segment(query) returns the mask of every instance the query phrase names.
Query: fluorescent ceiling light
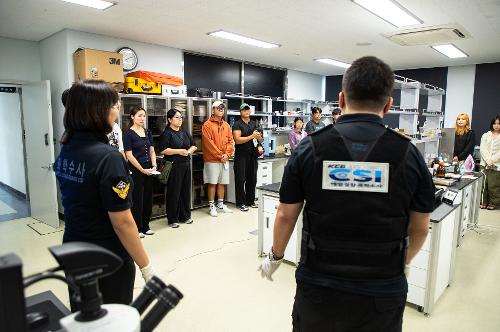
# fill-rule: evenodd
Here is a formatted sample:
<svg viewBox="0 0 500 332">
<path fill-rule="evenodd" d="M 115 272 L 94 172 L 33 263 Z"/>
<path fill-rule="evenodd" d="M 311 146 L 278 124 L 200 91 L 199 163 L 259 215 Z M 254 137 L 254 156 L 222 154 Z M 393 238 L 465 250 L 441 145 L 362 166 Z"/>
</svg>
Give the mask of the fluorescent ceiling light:
<svg viewBox="0 0 500 332">
<path fill-rule="evenodd" d="M 71 3 L 89 7 L 102 10 L 106 9 L 116 4 L 111 2 L 100 0 L 61 0 L 63 1 Z"/>
<path fill-rule="evenodd" d="M 400 27 L 412 25 L 422 24 L 424 22 L 411 13 L 405 8 L 395 1 L 391 0 L 350 0 L 391 24 L 395 25 L 396 27 Z"/>
<path fill-rule="evenodd" d="M 280 45 L 266 42 L 247 37 L 228 32 L 221 30 L 209 33 L 207 34 L 209 35 L 238 42 L 258 47 L 265 48 L 269 48 L 280 47 Z"/>
<path fill-rule="evenodd" d="M 452 44 L 443 44 L 445 45 L 441 45 L 431 46 L 433 49 L 446 56 L 453 59 L 454 58 L 462 58 L 467 57 L 469 56 Z"/>
<path fill-rule="evenodd" d="M 327 58 L 322 58 L 320 59 L 315 59 L 315 61 L 316 61 L 339 67 L 346 68 L 346 69 L 350 67 L 352 65 L 347 63 L 346 63 L 331 59 Z"/>
</svg>

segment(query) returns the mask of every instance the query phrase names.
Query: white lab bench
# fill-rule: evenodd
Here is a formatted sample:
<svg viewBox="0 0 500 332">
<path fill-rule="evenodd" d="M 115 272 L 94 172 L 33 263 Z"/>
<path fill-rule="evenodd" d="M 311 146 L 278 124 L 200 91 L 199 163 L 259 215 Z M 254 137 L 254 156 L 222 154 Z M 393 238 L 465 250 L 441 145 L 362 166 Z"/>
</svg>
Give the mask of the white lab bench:
<svg viewBox="0 0 500 332">
<path fill-rule="evenodd" d="M 457 192 L 457 195 L 454 201 L 454 204 L 461 204 L 460 210 L 456 213 L 460 214 L 459 221 L 459 231 L 457 235 L 457 246 L 460 246 L 468 228 L 472 228 L 478 225 L 479 207 L 480 205 L 481 193 L 484 177 L 482 172 L 467 174 L 459 181 L 447 188 Z M 474 177 L 472 178 L 466 178 L 468 177 Z"/>
<path fill-rule="evenodd" d="M 424 245 L 411 264 L 408 279 L 408 293 L 407 302 L 417 305 L 418 310 L 427 314 L 432 312 L 435 304 L 445 290 L 453 281 L 454 266 L 461 214 L 461 204 L 456 204 L 452 206 L 443 203 L 432 212 L 430 231 Z M 258 237 L 258 256 L 267 254 L 272 245 L 273 229 L 276 212 L 279 202 L 279 191 L 280 183 L 275 183 L 261 187 L 259 193 L 259 202 Z M 293 264 L 297 265 L 300 259 L 300 250 L 302 223 L 302 213 L 301 213 L 286 249 L 284 259 Z"/>
</svg>

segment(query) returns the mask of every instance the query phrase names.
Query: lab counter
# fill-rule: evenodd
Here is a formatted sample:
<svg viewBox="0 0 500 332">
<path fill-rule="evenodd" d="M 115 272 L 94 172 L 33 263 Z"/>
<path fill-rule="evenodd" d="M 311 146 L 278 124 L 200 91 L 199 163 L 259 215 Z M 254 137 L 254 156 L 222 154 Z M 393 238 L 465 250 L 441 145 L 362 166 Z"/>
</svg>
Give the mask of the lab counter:
<svg viewBox="0 0 500 332">
<path fill-rule="evenodd" d="M 459 225 L 461 203 L 450 205 L 442 203 L 431 213 L 431 222 L 428 235 L 425 243 L 410 265 L 410 272 L 407 278 L 409 288 L 407 302 L 415 304 L 419 311 L 429 314 L 433 311 L 435 304 L 445 290 L 453 282 L 455 255 L 459 230 Z M 280 183 L 278 182 L 259 187 L 259 208 L 258 231 L 258 255 L 262 256 L 268 253 L 272 245 L 273 230 L 275 217 L 279 202 L 279 195 Z M 300 250 L 302 223 L 302 211 L 285 251 L 284 261 L 297 265 L 300 259 Z"/>
<path fill-rule="evenodd" d="M 259 158 L 258 161 L 256 198 L 258 199 L 259 195 L 259 188 L 276 182 L 281 182 L 285 166 L 288 160 L 289 156 L 283 156 L 278 156 Z M 226 201 L 232 203 L 236 203 L 235 192 L 235 184 L 234 163 L 234 159 L 230 159 L 229 170 L 230 180 L 227 186 L 227 190 Z"/>
<path fill-rule="evenodd" d="M 469 228 L 475 228 L 478 224 L 479 210 L 482 186 L 483 186 L 484 176 L 481 172 L 477 172 L 464 175 L 460 180 L 447 187 L 445 189 L 458 193 L 457 194 L 453 202 L 455 204 L 460 204 L 460 208 L 458 212 L 459 216 L 457 239 L 457 246 L 460 246 Z"/>
</svg>

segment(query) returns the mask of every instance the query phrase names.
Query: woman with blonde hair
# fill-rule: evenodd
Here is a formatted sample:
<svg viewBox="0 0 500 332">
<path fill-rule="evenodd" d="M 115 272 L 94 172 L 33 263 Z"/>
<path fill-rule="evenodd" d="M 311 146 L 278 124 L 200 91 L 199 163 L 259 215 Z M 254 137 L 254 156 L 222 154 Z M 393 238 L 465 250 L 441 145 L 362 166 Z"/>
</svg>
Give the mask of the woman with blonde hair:
<svg viewBox="0 0 500 332">
<path fill-rule="evenodd" d="M 454 156 L 453 159 L 455 161 L 462 161 L 466 159 L 469 155 L 473 155 L 475 143 L 475 135 L 473 130 L 471 129 L 469 117 L 466 113 L 460 113 L 457 117 L 456 121 L 455 132 Z"/>
</svg>

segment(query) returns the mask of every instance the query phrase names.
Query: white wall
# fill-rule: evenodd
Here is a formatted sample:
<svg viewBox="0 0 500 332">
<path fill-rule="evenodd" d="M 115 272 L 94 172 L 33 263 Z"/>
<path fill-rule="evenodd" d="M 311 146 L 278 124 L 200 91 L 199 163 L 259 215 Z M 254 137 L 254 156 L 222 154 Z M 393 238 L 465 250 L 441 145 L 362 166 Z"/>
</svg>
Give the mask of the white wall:
<svg viewBox="0 0 500 332">
<path fill-rule="evenodd" d="M 22 133 L 22 120 L 20 106 L 20 99 L 18 93 L 0 93 L 0 118 L 4 119 L 0 123 L 0 150 L 0 181 L 26 195 L 26 183 Z"/>
<path fill-rule="evenodd" d="M 41 78 L 41 71 L 40 56 L 38 42 L 27 41 L 0 37 L 0 80 L 39 81 Z"/>
<path fill-rule="evenodd" d="M 64 90 L 70 87 L 74 79 L 73 53 L 79 48 L 89 48 L 110 51 L 115 51 L 124 46 L 133 48 L 138 56 L 138 63 L 137 70 L 153 71 L 183 77 L 183 51 L 179 49 L 127 40 L 101 35 L 71 30 L 63 30 L 45 39 L 40 42 L 41 74 L 42 79 L 50 80 L 53 118 L 54 136 L 58 141 L 64 131 L 63 121 L 64 111 L 61 101 L 61 95 Z M 58 142 L 55 147 L 56 157 L 60 151 L 60 146 Z M 59 199 L 59 211 L 63 213 L 63 209 Z"/>
<path fill-rule="evenodd" d="M 445 114 L 444 127 L 449 128 L 455 127 L 456 117 L 461 113 L 467 113 L 473 122 L 472 115 L 476 65 L 464 66 L 448 67 Z"/>
<path fill-rule="evenodd" d="M 122 39 L 106 36 L 71 30 L 67 30 L 68 36 L 68 46 L 67 53 L 70 65 L 69 71 L 71 80 L 72 81 L 74 77 L 73 68 L 73 53 L 79 48 L 89 48 L 115 52 L 121 47 L 127 46 L 132 48 L 138 55 L 138 64 L 136 70 L 142 70 L 163 73 L 184 78 L 183 71 L 183 51 L 179 49 L 163 46 Z"/>
<path fill-rule="evenodd" d="M 52 118 L 53 120 L 53 137 L 58 141 L 61 137 L 64 131 L 63 122 L 64 108 L 61 102 L 61 93 L 70 86 L 71 82 L 68 70 L 70 66 L 68 56 L 68 35 L 67 31 L 63 30 L 45 39 L 40 42 L 40 51 L 42 71 L 42 80 L 50 80 L 51 92 Z M 56 142 L 55 149 L 55 154 L 58 155 L 60 150 L 60 145 Z"/>
<path fill-rule="evenodd" d="M 325 76 L 291 70 L 288 70 L 287 85 L 287 94 L 286 98 L 291 99 L 306 99 L 320 101 L 325 101 Z"/>
</svg>

